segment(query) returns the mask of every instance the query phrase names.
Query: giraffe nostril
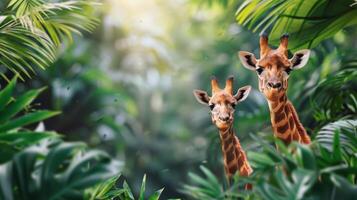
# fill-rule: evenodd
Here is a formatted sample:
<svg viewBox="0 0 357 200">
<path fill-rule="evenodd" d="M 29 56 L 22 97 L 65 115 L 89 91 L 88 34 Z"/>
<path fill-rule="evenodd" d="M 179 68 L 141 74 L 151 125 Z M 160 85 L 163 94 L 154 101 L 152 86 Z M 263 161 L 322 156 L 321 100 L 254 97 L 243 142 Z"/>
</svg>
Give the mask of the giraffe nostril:
<svg viewBox="0 0 357 200">
<path fill-rule="evenodd" d="M 280 88 L 282 86 L 281 82 L 277 82 L 273 83 L 274 82 L 268 82 L 268 86 L 271 88 Z"/>
<path fill-rule="evenodd" d="M 229 116 L 222 116 L 224 117 L 220 117 L 220 120 L 224 121 L 228 121 L 229 120 Z"/>
<path fill-rule="evenodd" d="M 280 88 L 282 84 L 279 82 L 275 84 L 274 83 L 273 88 Z"/>
</svg>

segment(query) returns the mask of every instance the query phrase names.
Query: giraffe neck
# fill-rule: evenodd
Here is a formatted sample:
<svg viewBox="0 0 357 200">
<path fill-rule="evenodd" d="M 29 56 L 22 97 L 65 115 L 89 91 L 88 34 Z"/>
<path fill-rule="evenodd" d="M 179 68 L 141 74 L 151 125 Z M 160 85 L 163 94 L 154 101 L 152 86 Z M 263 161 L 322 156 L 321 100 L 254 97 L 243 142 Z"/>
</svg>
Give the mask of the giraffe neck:
<svg viewBox="0 0 357 200">
<path fill-rule="evenodd" d="M 306 132 L 305 128 L 304 128 L 299 119 L 295 109 L 292 104 L 287 98 L 286 94 L 284 93 L 276 100 L 268 100 L 269 107 L 270 111 L 271 119 L 272 126 L 275 136 L 283 140 L 287 144 L 293 141 L 298 141 L 299 143 L 310 144 L 310 138 Z"/>
<path fill-rule="evenodd" d="M 225 171 L 228 178 L 229 179 L 235 174 L 237 170 L 238 170 L 241 176 L 249 176 L 252 172 L 253 171 L 248 161 L 245 153 L 241 146 L 239 141 L 237 137 L 235 135 L 233 129 L 233 125 L 231 125 L 228 129 L 219 131 L 221 141 L 224 164 Z"/>
</svg>

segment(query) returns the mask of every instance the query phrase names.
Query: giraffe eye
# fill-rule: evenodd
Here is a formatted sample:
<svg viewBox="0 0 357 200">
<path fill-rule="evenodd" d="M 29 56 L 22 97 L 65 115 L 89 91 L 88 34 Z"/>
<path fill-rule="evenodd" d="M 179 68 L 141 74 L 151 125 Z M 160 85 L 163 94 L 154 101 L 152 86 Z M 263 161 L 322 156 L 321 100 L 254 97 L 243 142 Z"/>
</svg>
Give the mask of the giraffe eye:
<svg viewBox="0 0 357 200">
<path fill-rule="evenodd" d="M 210 106 L 209 104 L 210 110 L 213 110 L 215 106 L 215 104 L 211 104 Z"/>
<path fill-rule="evenodd" d="M 231 105 L 234 110 L 236 106 L 236 105 L 237 104 L 233 103 Z"/>
<path fill-rule="evenodd" d="M 258 69 L 257 67 L 256 70 L 259 76 L 260 74 L 261 76 L 262 71 L 263 73 L 263 68 L 259 66 L 258 65 Z"/>
<path fill-rule="evenodd" d="M 289 75 L 292 70 L 291 68 L 288 68 L 284 71 Z"/>
</svg>

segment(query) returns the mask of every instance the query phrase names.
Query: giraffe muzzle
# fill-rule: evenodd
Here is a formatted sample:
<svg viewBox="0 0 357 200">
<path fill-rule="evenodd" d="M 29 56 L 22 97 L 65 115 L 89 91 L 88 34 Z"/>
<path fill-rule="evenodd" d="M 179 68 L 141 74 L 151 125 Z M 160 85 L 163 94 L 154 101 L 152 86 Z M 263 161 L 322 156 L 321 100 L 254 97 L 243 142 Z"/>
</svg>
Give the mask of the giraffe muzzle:
<svg viewBox="0 0 357 200">
<path fill-rule="evenodd" d="M 229 117 L 231 116 L 226 115 L 228 116 L 220 116 L 219 119 L 220 121 L 225 122 L 229 122 L 231 118 Z"/>
<path fill-rule="evenodd" d="M 280 82 L 268 82 L 267 85 L 268 88 L 275 89 L 281 89 L 282 87 L 282 83 Z"/>
</svg>

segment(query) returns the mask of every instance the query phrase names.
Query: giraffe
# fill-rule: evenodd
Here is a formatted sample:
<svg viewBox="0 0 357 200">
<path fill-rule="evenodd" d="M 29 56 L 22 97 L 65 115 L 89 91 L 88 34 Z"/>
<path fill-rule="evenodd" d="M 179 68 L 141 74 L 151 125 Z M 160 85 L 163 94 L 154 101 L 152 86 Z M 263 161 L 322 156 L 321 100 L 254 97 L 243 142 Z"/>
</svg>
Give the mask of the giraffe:
<svg viewBox="0 0 357 200">
<path fill-rule="evenodd" d="M 284 34 L 280 39 L 280 46 L 276 49 L 271 49 L 268 45 L 268 37 L 265 33 L 260 36 L 260 58 L 259 60 L 255 58 L 254 54 L 244 51 L 239 51 L 238 56 L 244 67 L 257 73 L 259 82 L 259 89 L 265 96 L 268 102 L 270 113 L 272 126 L 275 137 L 281 139 L 286 145 L 293 141 L 305 144 L 310 144 L 310 138 L 305 129 L 300 121 L 296 111 L 291 102 L 287 98 L 288 80 L 290 72 L 301 68 L 305 66 L 308 60 L 311 51 L 307 49 L 301 50 L 296 52 L 291 59 L 288 59 L 288 35 Z"/>
<path fill-rule="evenodd" d="M 208 96 L 207 91 L 198 90 L 194 90 L 194 95 L 200 104 L 208 105 L 211 111 L 211 117 L 213 124 L 215 124 L 219 131 L 223 156 L 225 173 L 228 180 L 229 181 L 238 170 L 241 176 L 249 176 L 253 171 L 248 161 L 245 153 L 240 144 L 239 139 L 235 135 L 233 128 L 234 115 L 235 107 L 238 103 L 246 99 L 251 89 L 251 86 L 245 86 L 239 89 L 235 95 L 233 95 L 233 75 L 226 80 L 226 85 L 224 89 L 220 89 L 216 78 L 212 77 L 211 81 L 212 97 Z M 251 189 L 251 185 L 247 184 L 245 188 L 247 189 Z"/>
</svg>

